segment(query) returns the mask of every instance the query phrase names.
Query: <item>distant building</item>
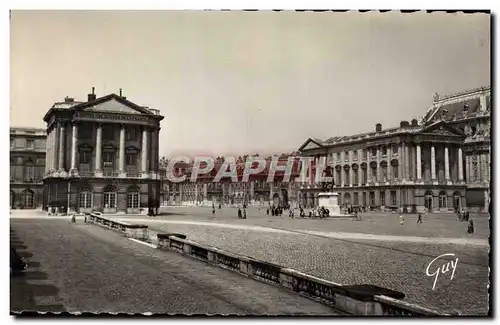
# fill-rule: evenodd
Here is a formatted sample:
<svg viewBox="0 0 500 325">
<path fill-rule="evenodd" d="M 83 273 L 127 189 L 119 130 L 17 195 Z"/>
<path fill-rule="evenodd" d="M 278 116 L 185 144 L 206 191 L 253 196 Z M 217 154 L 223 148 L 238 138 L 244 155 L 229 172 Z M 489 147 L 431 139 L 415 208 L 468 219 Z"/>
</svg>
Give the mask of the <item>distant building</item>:
<svg viewBox="0 0 500 325">
<path fill-rule="evenodd" d="M 467 206 L 470 210 L 487 211 L 489 204 L 489 192 L 491 151 L 490 140 L 490 87 L 484 87 L 440 98 L 436 96 L 433 104 L 422 120 L 402 121 L 399 127 L 383 129 L 381 124 L 377 124 L 374 131 L 357 135 L 333 137 L 325 141 L 310 138 L 299 149 L 302 155 L 316 158 L 326 157 L 329 165 L 334 169 L 335 186 L 334 191 L 338 192 L 340 204 L 368 207 L 375 210 L 416 211 L 453 211 L 457 208 Z M 302 198 L 309 206 L 317 205 L 317 195 L 321 190 L 312 173 L 309 173 L 309 184 L 304 185 L 301 191 Z"/>
<path fill-rule="evenodd" d="M 99 211 L 105 213 L 139 213 L 159 203 L 160 195 L 160 179 L 158 175 L 158 154 L 160 122 L 163 118 L 158 111 L 137 105 L 123 97 L 120 89 L 120 95 L 112 94 L 97 98 L 93 91 L 85 101 L 76 101 L 70 97 L 61 102 L 56 102 L 45 115 L 44 120 L 47 124 L 47 161 L 44 180 L 44 208 L 55 207 L 82 212 Z"/>
<path fill-rule="evenodd" d="M 241 206 L 244 204 L 250 205 L 267 206 L 272 203 L 286 205 L 297 201 L 299 186 L 294 180 L 299 176 L 299 166 L 298 155 L 293 154 L 290 156 L 296 156 L 290 182 L 285 182 L 283 178 L 283 172 L 276 171 L 274 179 L 274 183 L 268 183 L 267 180 L 270 164 L 272 157 L 265 158 L 267 163 L 265 169 L 261 172 L 250 176 L 248 182 L 243 182 L 242 177 L 245 166 L 245 162 L 248 156 L 237 157 L 236 163 L 238 178 L 238 182 L 232 182 L 231 178 L 227 177 L 223 178 L 218 183 L 213 181 L 225 161 L 225 157 L 216 157 L 213 171 L 199 176 L 195 182 L 190 181 L 193 164 L 189 164 L 184 162 L 176 163 L 172 172 L 177 176 L 186 175 L 185 181 L 178 183 L 167 181 L 165 183 L 166 204 L 175 205 L 193 205 L 212 204 L 237 205 Z M 285 165 L 289 155 L 279 155 L 278 165 Z"/>
<path fill-rule="evenodd" d="M 41 207 L 43 199 L 43 180 L 45 165 L 46 133 L 44 129 L 30 128 L 22 128 L 10 128 L 10 207 L 14 209 L 31 209 Z"/>
</svg>

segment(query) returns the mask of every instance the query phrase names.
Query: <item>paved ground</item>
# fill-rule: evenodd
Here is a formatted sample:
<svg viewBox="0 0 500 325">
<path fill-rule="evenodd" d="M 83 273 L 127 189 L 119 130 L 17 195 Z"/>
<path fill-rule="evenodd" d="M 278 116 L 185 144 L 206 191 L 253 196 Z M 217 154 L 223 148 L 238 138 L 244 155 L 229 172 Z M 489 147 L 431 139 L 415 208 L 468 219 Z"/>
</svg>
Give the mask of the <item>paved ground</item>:
<svg viewBox="0 0 500 325">
<path fill-rule="evenodd" d="M 103 312 L 194 314 L 250 314 L 259 315 L 278 314 L 287 315 L 302 314 L 331 315 L 335 313 L 330 308 L 300 296 L 219 268 L 170 252 L 163 252 L 129 240 L 114 232 L 97 227 L 83 224 L 70 224 L 68 220 L 58 219 L 15 219 L 11 220 L 11 243 L 27 259 L 29 266 L 23 277 L 11 277 L 10 286 L 11 311 L 34 310 L 38 311 Z"/>
<path fill-rule="evenodd" d="M 370 283 L 402 291 L 407 294 L 406 300 L 431 308 L 458 314 L 486 314 L 488 310 L 489 261 L 488 256 L 489 248 L 487 240 L 489 233 L 487 215 L 472 214 L 476 227 L 476 234 L 468 235 L 465 230 L 467 224 L 458 222 L 453 214 L 434 214 L 424 216 L 424 224 L 416 225 L 416 216 L 410 215 L 405 216 L 405 224 L 401 227 L 395 214 L 370 213 L 363 216 L 363 221 L 353 221 L 348 218 L 327 220 L 290 220 L 287 216 L 279 217 L 266 216 L 264 211 L 249 209 L 246 220 L 237 220 L 235 209 L 224 208 L 213 216 L 210 208 L 168 208 L 163 210 L 163 215 L 152 220 L 141 217 L 153 230 L 181 232 L 187 234 L 189 239 L 238 253 L 276 263 L 340 283 Z M 431 290 L 435 278 L 426 276 L 426 268 L 433 259 L 445 253 L 454 253 L 459 259 L 454 278 L 450 281 L 450 273 L 440 275 L 435 290 Z M 138 219 L 130 215 L 129 219 Z M 418 242 L 411 238 L 419 238 Z M 443 264 L 438 263 L 436 268 Z"/>
</svg>

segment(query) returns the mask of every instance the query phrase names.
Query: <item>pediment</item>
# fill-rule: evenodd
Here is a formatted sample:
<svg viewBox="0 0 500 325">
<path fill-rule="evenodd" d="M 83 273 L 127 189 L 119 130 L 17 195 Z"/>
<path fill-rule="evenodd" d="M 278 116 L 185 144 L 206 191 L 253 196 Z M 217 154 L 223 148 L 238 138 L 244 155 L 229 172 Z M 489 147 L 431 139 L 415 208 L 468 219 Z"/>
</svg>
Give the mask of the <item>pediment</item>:
<svg viewBox="0 0 500 325">
<path fill-rule="evenodd" d="M 302 151 L 315 149 L 322 148 L 322 145 L 318 143 L 312 139 L 308 139 L 300 148 L 299 151 Z"/>
<path fill-rule="evenodd" d="M 430 125 L 425 128 L 420 132 L 419 133 L 431 134 L 449 136 L 464 136 L 464 134 L 459 130 L 447 125 L 447 124 L 440 122 L 440 123 L 432 125 Z"/>
<path fill-rule="evenodd" d="M 107 112 L 111 113 L 136 114 L 140 115 L 143 114 L 143 113 L 134 108 L 130 106 L 120 102 L 115 99 L 110 99 L 110 100 L 85 108 L 85 111 Z"/>
</svg>

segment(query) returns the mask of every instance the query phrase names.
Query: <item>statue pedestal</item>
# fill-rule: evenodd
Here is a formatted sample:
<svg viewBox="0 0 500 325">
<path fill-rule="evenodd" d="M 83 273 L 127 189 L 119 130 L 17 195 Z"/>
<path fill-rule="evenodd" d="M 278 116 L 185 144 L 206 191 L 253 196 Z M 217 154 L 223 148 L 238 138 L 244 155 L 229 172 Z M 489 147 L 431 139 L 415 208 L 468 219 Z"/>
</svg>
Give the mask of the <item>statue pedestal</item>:
<svg viewBox="0 0 500 325">
<path fill-rule="evenodd" d="M 318 207 L 323 207 L 329 210 L 329 216 L 341 216 L 339 204 L 338 206 L 338 198 L 339 194 L 335 192 L 324 192 L 318 194 Z"/>
</svg>

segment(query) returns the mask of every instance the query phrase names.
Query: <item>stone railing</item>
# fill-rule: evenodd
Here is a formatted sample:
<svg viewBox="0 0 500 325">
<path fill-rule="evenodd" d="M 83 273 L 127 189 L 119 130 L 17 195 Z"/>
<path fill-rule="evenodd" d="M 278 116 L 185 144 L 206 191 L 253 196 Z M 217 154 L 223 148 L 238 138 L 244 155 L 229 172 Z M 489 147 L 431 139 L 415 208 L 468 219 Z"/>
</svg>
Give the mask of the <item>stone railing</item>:
<svg viewBox="0 0 500 325">
<path fill-rule="evenodd" d="M 383 316 L 387 315 L 402 316 L 447 316 L 441 313 L 402 301 L 403 293 L 371 285 L 356 285 L 346 286 L 319 278 L 277 265 L 236 254 L 213 247 L 200 244 L 180 237 L 185 235 L 173 234 L 157 234 L 157 249 L 174 251 L 220 267 L 243 274 L 254 279 L 275 285 L 303 295 L 331 306 L 337 310 L 349 314 L 371 316 Z"/>
<path fill-rule="evenodd" d="M 95 213 L 91 213 L 85 217 L 87 217 L 87 222 L 92 224 L 96 224 L 107 228 L 113 230 L 117 231 L 123 234 L 127 237 L 145 241 L 149 240 L 148 227 L 149 226 L 145 225 L 131 224 L 108 218 L 106 218 L 99 214 Z"/>
</svg>

